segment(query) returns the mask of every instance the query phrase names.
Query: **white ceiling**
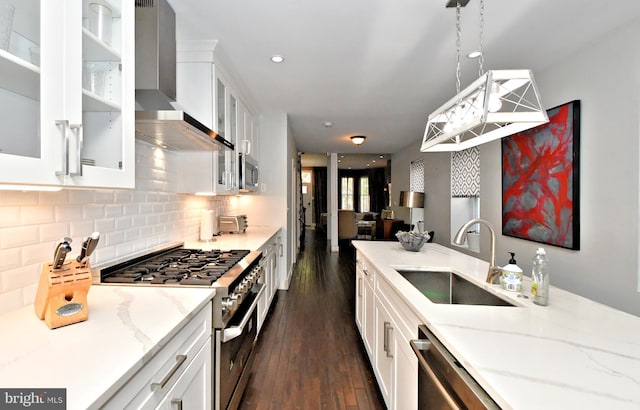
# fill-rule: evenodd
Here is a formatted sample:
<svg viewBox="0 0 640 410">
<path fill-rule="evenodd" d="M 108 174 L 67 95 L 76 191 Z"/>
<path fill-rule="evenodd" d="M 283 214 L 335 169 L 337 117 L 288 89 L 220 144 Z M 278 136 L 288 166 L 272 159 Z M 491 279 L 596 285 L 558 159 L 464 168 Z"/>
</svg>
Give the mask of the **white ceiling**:
<svg viewBox="0 0 640 410">
<path fill-rule="evenodd" d="M 289 115 L 291 127 L 298 149 L 303 152 L 392 153 L 421 139 L 428 114 L 455 94 L 455 9 L 445 9 L 446 0 L 324 0 L 320 1 L 284 0 L 169 0 L 177 15 L 178 39 L 217 39 L 231 67 L 243 81 L 261 112 L 285 112 Z M 576 50 L 586 47 L 601 35 L 640 16 L 640 0 L 485 0 L 484 48 L 486 69 L 511 68 L 531 68 L 534 74 Z M 478 76 L 478 62 L 464 57 L 468 51 L 478 48 L 479 28 L 479 0 L 471 0 L 468 6 L 462 9 L 462 88 Z M 348 137 L 355 134 L 368 135 L 365 145 L 354 147 Z M 281 54 L 287 59 L 281 65 L 269 61 L 272 54 Z M 329 128 L 323 126 L 325 120 L 335 124 Z"/>
<path fill-rule="evenodd" d="M 339 169 L 353 169 L 382 168 L 387 166 L 388 161 L 390 158 L 390 154 L 341 154 L 337 154 Z M 303 167 L 324 167 L 328 166 L 329 158 L 326 153 L 303 153 L 302 155 L 301 162 Z"/>
</svg>

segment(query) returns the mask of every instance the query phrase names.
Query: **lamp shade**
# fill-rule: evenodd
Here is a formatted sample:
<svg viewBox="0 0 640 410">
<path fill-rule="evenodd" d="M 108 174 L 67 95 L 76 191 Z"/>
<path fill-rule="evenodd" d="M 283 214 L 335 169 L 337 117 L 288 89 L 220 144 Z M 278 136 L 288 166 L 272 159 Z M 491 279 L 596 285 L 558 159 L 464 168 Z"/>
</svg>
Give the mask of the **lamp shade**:
<svg viewBox="0 0 640 410">
<path fill-rule="evenodd" d="M 400 198 L 399 205 L 403 207 L 414 208 L 424 208 L 424 202 L 425 194 L 420 192 L 408 191 L 400 191 Z"/>
</svg>

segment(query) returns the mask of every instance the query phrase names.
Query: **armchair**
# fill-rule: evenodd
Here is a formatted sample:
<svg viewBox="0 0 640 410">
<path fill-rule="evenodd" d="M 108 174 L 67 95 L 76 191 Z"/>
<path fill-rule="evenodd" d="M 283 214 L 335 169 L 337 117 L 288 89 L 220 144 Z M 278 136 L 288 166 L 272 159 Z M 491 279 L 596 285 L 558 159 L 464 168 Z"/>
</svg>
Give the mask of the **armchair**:
<svg viewBox="0 0 640 410">
<path fill-rule="evenodd" d="M 356 222 L 355 213 L 353 210 L 338 210 L 338 239 L 351 239 L 355 237 L 356 233 L 355 222 Z"/>
</svg>

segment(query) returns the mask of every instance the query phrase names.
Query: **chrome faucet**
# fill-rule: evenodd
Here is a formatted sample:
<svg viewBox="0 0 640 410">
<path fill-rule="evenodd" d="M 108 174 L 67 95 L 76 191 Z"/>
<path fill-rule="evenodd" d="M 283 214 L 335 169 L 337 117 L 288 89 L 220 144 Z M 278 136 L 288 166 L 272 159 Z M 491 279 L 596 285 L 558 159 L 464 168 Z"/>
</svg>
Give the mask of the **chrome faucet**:
<svg viewBox="0 0 640 410">
<path fill-rule="evenodd" d="M 495 277 L 499 277 L 503 270 L 499 267 L 495 266 L 495 232 L 491 224 L 485 220 L 476 218 L 467 222 L 459 229 L 454 238 L 453 241 L 456 245 L 463 245 L 464 242 L 467 236 L 467 230 L 473 225 L 480 223 L 485 225 L 489 230 L 491 238 L 491 256 L 489 270 L 487 275 L 486 282 L 491 284 L 494 283 Z"/>
</svg>

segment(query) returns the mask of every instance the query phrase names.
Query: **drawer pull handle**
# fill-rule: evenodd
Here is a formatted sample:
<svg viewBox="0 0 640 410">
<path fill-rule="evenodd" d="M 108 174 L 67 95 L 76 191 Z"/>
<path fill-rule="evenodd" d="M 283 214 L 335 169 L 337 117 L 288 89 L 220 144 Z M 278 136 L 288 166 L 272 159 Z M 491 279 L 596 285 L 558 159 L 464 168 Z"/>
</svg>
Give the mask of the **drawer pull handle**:
<svg viewBox="0 0 640 410">
<path fill-rule="evenodd" d="M 391 352 L 390 343 L 390 332 L 393 331 L 393 327 L 392 327 L 390 322 L 384 322 L 383 348 L 386 353 L 387 358 L 392 358 L 393 356 Z"/>
<path fill-rule="evenodd" d="M 171 400 L 171 404 L 175 409 L 176 410 L 183 410 L 183 406 L 182 399 L 173 399 Z"/>
<path fill-rule="evenodd" d="M 176 363 L 159 383 L 154 383 L 156 382 L 151 383 L 151 391 L 157 391 L 162 390 L 172 377 L 176 373 L 180 367 L 187 359 L 187 355 L 176 355 Z"/>
</svg>

